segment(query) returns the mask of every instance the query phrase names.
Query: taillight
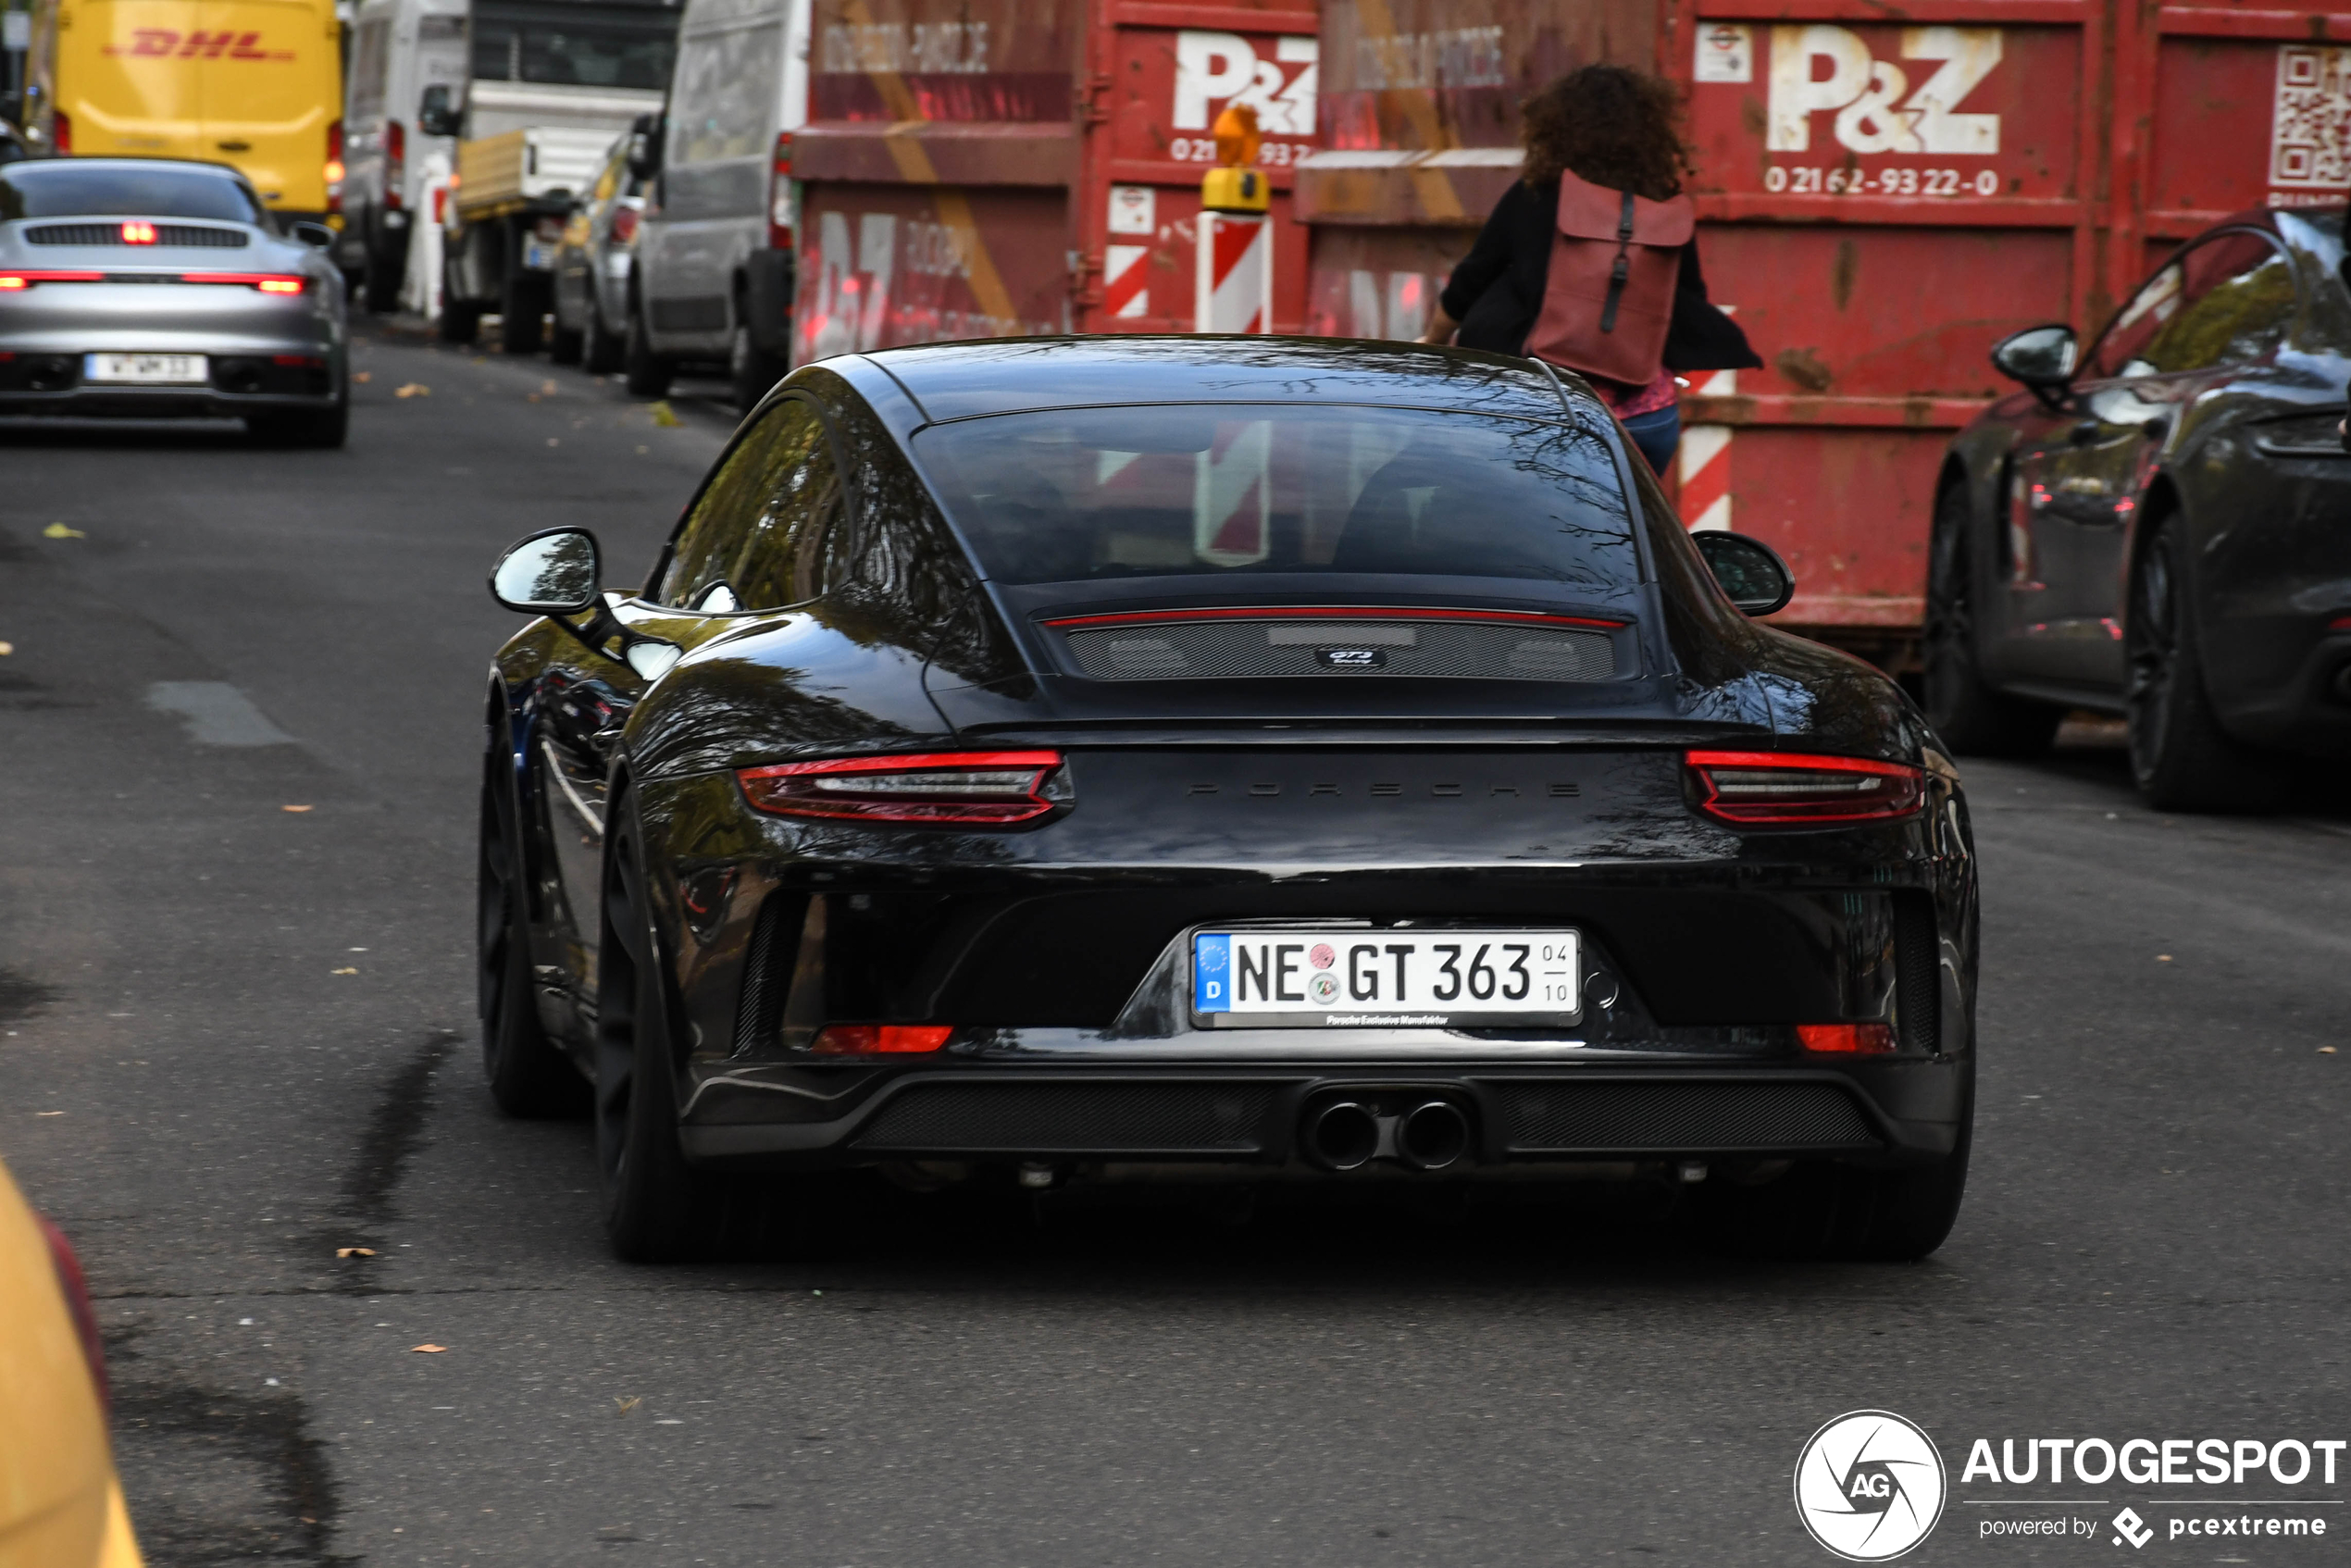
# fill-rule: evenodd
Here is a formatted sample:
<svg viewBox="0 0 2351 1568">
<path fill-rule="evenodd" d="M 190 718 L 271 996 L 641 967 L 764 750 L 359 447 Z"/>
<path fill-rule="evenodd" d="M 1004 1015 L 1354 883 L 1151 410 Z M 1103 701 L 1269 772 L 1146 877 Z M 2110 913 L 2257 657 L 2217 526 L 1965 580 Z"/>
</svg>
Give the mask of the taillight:
<svg viewBox="0 0 2351 1568">
<path fill-rule="evenodd" d="M 792 133 L 787 131 L 777 133 L 771 158 L 770 187 L 768 194 L 769 244 L 772 249 L 788 250 L 793 246 L 793 230 L 797 218 L 792 172 Z"/>
<path fill-rule="evenodd" d="M 184 273 L 179 281 L 188 283 L 243 285 L 252 287 L 265 293 L 286 295 L 301 294 L 308 281 L 304 277 L 227 272 Z"/>
<path fill-rule="evenodd" d="M 829 1055 L 886 1053 L 919 1053 L 938 1051 L 944 1046 L 953 1027 L 950 1026 L 863 1025 L 830 1025 L 820 1031 L 812 1045 L 812 1053 Z"/>
<path fill-rule="evenodd" d="M 154 224 L 143 221 L 132 221 L 120 224 L 120 239 L 123 243 L 134 245 L 152 245 L 157 243 L 157 234 Z"/>
<path fill-rule="evenodd" d="M 404 129 L 401 121 L 392 120 L 386 122 L 383 133 L 383 183 L 384 204 L 388 210 L 401 210 L 404 205 Z"/>
<path fill-rule="evenodd" d="M 1807 1024 L 1796 1026 L 1799 1041 L 1805 1051 L 1826 1053 L 1889 1053 L 1895 1051 L 1896 1045 L 1892 1026 L 1882 1023 L 1846 1024 Z"/>
<path fill-rule="evenodd" d="M 611 224 L 610 234 L 613 243 L 623 245 L 632 243 L 640 226 L 640 213 L 635 207 L 622 206 L 615 212 Z"/>
<path fill-rule="evenodd" d="M 96 271 L 73 271 L 44 270 L 40 271 L 12 271 L 0 273 L 0 292 L 23 291 L 43 283 L 86 282 L 103 282 L 106 274 Z"/>
<path fill-rule="evenodd" d="M 431 193 L 431 207 L 430 221 L 436 225 L 445 224 L 449 192 L 445 186 L 436 186 Z"/>
<path fill-rule="evenodd" d="M 1698 787 L 1699 809 L 1723 821 L 1739 825 L 1796 825 L 1898 819 L 1919 812 L 1926 799 L 1923 771 L 1899 763 L 1847 757 L 1779 753 L 1690 752 L 1685 760 Z"/>
<path fill-rule="evenodd" d="M 759 810 L 785 815 L 883 822 L 1001 826 L 1039 818 L 1070 799 L 1058 752 L 954 753 L 863 757 L 786 764 L 740 770 L 739 777 L 747 800 Z"/>
<path fill-rule="evenodd" d="M 68 115 L 62 111 L 55 111 L 53 117 L 51 149 L 56 156 L 64 156 L 71 153 L 71 122 Z"/>
<path fill-rule="evenodd" d="M 56 1226 L 44 1217 L 36 1216 L 48 1245 L 58 1284 L 75 1325 L 86 1362 L 102 1404 L 110 1401 L 110 1391 L 95 1313 L 87 1288 L 86 1278 L 72 1248 Z"/>
<path fill-rule="evenodd" d="M 322 170 L 326 187 L 327 208 L 330 212 L 340 212 L 342 208 L 342 184 L 345 175 L 343 125 L 342 119 L 331 121 L 328 131 L 326 157 Z"/>
</svg>

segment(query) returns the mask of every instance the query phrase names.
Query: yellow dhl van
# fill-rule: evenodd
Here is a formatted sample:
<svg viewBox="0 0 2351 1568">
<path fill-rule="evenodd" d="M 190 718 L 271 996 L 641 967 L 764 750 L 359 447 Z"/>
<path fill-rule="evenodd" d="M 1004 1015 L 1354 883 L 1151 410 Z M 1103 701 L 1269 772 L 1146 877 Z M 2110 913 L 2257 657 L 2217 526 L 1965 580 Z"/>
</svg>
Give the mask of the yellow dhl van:
<svg viewBox="0 0 2351 1568">
<path fill-rule="evenodd" d="M 329 218 L 339 205 L 342 169 L 340 39 L 333 0 L 36 0 L 29 67 L 28 131 L 59 154 L 180 157 L 228 163 L 245 172 L 270 208 L 290 218 Z"/>
</svg>

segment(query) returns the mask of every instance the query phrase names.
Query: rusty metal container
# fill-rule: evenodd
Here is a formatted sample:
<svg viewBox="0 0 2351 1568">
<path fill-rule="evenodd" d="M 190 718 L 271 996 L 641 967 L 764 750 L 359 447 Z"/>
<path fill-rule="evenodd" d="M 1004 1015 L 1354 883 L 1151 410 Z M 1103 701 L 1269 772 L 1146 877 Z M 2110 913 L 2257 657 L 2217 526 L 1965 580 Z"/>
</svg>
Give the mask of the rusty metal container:
<svg viewBox="0 0 2351 1568">
<path fill-rule="evenodd" d="M 1847 0 L 1325 0 L 1323 64 L 1325 148 L 1300 168 L 1297 212 L 1312 233 L 1308 330 L 1402 338 L 1417 332 L 1446 275 L 1515 170 L 1516 102 L 1537 83 L 1587 60 L 1609 58 L 1675 77 L 1687 92 L 1702 246 L 1710 293 L 1733 310 L 1769 367 L 1695 378 L 1682 403 L 1686 435 L 1672 479 L 1692 527 L 1732 527 L 1773 542 L 1795 566 L 1800 593 L 1780 620 L 1904 669 L 1912 659 L 1922 612 L 1928 522 L 1947 436 L 2001 391 L 1985 350 L 2009 330 L 2058 318 L 2095 331 L 2119 297 L 2178 242 L 2234 209 L 2344 202 L 2351 179 L 2351 19 L 2301 0 L 2133 6 L 2117 0 L 1956 0 L 1890 6 Z"/>
<path fill-rule="evenodd" d="M 1285 5 L 1181 5 L 1126 0 L 815 0 L 810 43 L 810 122 L 794 138 L 794 173 L 802 182 L 801 281 L 795 306 L 796 358 L 942 339 L 1083 331 L 1191 331 L 1200 175 L 1215 161 L 1210 126 L 1230 102 L 1255 106 L 1263 131 L 1276 238 L 1274 330 L 1298 331 L 1304 314 L 1306 230 L 1290 220 L 1292 167 L 1315 146 L 1317 18 L 1312 0 Z"/>
</svg>

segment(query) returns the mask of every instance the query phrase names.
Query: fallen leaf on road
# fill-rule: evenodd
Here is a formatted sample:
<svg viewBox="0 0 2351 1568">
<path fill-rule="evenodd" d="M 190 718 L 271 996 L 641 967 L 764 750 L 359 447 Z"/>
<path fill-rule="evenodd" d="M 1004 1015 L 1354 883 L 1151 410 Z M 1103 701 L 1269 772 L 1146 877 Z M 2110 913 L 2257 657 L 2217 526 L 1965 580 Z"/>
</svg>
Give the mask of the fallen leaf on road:
<svg viewBox="0 0 2351 1568">
<path fill-rule="evenodd" d="M 395 392 L 395 396 L 402 399 L 430 395 L 430 389 L 424 384 L 412 382 L 402 385 Z"/>
<path fill-rule="evenodd" d="M 2331 1054 L 2337 1053 L 2337 1048 L 2332 1046 L 2327 1046 L 2319 1048 L 2319 1052 Z"/>
<path fill-rule="evenodd" d="M 375 1250 L 363 1247 L 345 1247 L 337 1249 L 336 1254 L 339 1259 L 362 1258 L 371 1258 L 379 1255 Z"/>
<path fill-rule="evenodd" d="M 540 391 L 541 394 L 551 396 L 556 394 L 558 389 L 557 384 L 554 380 L 543 380 Z"/>
<path fill-rule="evenodd" d="M 2173 955 L 2166 954 L 2158 954 L 2156 961 L 2167 963 L 2173 962 Z"/>
<path fill-rule="evenodd" d="M 67 1114 L 62 1111 L 45 1111 L 35 1113 L 36 1116 L 44 1117 L 59 1116 Z"/>
<path fill-rule="evenodd" d="M 635 1410 L 641 1403 L 641 1397 L 616 1397 L 615 1401 L 620 1413 L 627 1413 Z"/>
<path fill-rule="evenodd" d="M 0 656 L 8 656 L 13 654 L 14 649 L 12 642 L 0 641 Z"/>
<path fill-rule="evenodd" d="M 359 971 L 355 967 L 342 967 L 331 971 L 336 975 L 356 975 Z"/>
<path fill-rule="evenodd" d="M 56 540 L 87 538 L 83 531 L 69 527 L 62 521 L 56 521 L 47 526 L 43 531 L 44 537 Z"/>
<path fill-rule="evenodd" d="M 559 446 L 559 438 L 547 438 L 546 443 L 550 448 Z"/>
<path fill-rule="evenodd" d="M 657 401 L 649 405 L 653 422 L 658 426 L 667 428 L 678 427 L 683 424 L 666 401 Z"/>
<path fill-rule="evenodd" d="M 309 812 L 316 808 L 309 804 L 286 804 L 281 806 L 282 812 L 298 814 Z"/>
<path fill-rule="evenodd" d="M 447 1348 L 439 1344 L 426 1343 L 412 1347 L 412 1353 L 443 1353 Z"/>
<path fill-rule="evenodd" d="M 371 380 L 371 372 L 360 371 L 351 373 L 351 380 L 355 382 L 366 383 Z"/>
</svg>

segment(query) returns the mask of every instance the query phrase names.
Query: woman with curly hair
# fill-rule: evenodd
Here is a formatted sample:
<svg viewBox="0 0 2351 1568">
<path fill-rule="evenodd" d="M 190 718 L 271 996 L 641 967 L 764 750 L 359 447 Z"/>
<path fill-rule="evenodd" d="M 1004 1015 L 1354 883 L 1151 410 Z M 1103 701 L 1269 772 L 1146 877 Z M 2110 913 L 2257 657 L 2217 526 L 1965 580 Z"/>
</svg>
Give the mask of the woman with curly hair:
<svg viewBox="0 0 2351 1568">
<path fill-rule="evenodd" d="M 1556 253 L 1571 225 L 1561 198 L 1564 175 L 1569 200 L 1606 217 L 1600 232 L 1611 234 L 1620 199 L 1625 226 L 1617 239 L 1590 238 L 1576 243 L 1600 246 L 1599 265 L 1624 255 L 1636 204 L 1661 204 L 1670 230 L 1673 213 L 1687 213 L 1681 191 L 1689 156 L 1677 130 L 1678 104 L 1671 83 L 1619 66 L 1588 65 L 1551 83 L 1523 105 L 1524 174 L 1494 208 L 1470 254 L 1455 268 L 1422 342 L 1544 356 L 1554 342 L 1616 331 L 1618 302 L 1624 297 L 1626 268 L 1617 260 L 1614 285 L 1597 301 L 1547 296 Z M 1584 373 L 1661 475 L 1680 439 L 1674 371 L 1752 367 L 1761 365 L 1738 327 L 1709 302 L 1693 236 L 1659 259 L 1677 266 L 1661 353 L 1611 354 L 1612 369 L 1637 363 L 1634 380 L 1615 380 L 1568 355 L 1559 361 Z"/>
</svg>

